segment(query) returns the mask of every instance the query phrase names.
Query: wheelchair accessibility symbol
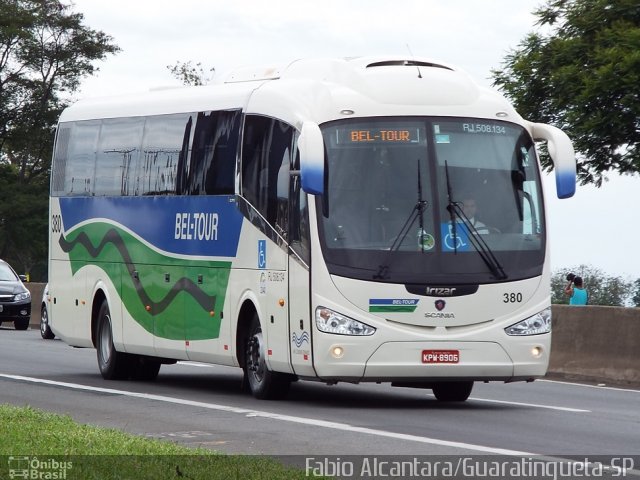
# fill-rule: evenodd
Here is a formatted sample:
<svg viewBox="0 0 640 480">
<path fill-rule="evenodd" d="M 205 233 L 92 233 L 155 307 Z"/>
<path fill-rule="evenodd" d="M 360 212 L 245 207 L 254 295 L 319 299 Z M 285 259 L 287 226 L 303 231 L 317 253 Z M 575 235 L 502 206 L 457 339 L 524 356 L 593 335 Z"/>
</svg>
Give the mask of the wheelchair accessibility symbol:
<svg viewBox="0 0 640 480">
<path fill-rule="evenodd" d="M 266 267 L 267 260 L 266 251 L 266 240 L 258 240 L 258 268 L 261 269 L 265 269 Z"/>
<path fill-rule="evenodd" d="M 442 249 L 444 252 L 461 251 L 469 251 L 469 236 L 468 231 L 465 226 L 459 223 L 455 225 L 455 232 L 452 223 L 441 223 Z"/>
</svg>

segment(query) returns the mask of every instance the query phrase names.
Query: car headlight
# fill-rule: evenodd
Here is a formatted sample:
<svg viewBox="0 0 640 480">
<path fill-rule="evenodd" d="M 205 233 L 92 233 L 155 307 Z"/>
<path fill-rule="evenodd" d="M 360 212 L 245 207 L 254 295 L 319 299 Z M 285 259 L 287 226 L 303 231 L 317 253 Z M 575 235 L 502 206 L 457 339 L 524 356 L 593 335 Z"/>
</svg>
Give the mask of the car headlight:
<svg viewBox="0 0 640 480">
<path fill-rule="evenodd" d="M 317 307 L 315 316 L 317 328 L 323 332 L 344 335 L 349 335 L 368 336 L 374 334 L 376 329 L 366 324 L 353 319 L 335 312 L 327 308 L 321 307 Z"/>
<path fill-rule="evenodd" d="M 14 301 L 18 301 L 29 300 L 31 297 L 30 292 L 26 291 L 28 292 L 19 293 L 14 296 Z"/>
<path fill-rule="evenodd" d="M 551 308 L 547 308 L 533 316 L 519 322 L 504 329 L 507 335 L 516 336 L 537 335 L 551 332 Z"/>
</svg>

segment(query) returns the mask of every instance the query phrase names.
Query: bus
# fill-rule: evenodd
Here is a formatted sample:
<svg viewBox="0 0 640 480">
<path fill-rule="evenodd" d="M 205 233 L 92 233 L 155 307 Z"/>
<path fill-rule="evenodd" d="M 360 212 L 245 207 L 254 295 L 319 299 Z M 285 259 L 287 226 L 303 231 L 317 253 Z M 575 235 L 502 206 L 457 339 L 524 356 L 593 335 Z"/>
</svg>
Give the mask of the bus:
<svg viewBox="0 0 640 480">
<path fill-rule="evenodd" d="M 104 379 L 154 380 L 162 364 L 189 361 L 239 367 L 244 370 L 243 385 L 258 399 L 284 398 L 293 381 L 390 383 L 395 386 L 430 389 L 439 401 L 466 401 L 476 381 L 530 381 L 545 375 L 549 360 L 551 333 L 549 243 L 540 166 L 534 142 L 545 141 L 554 163 L 557 195 L 565 199 L 575 192 L 576 172 L 574 150 L 568 136 L 553 126 L 525 121 L 501 95 L 478 85 L 457 67 L 418 58 L 299 59 L 281 68 L 237 69 L 212 85 L 151 91 L 147 93 L 79 101 L 62 112 L 56 134 L 51 176 L 49 287 L 52 332 L 71 346 L 96 348 L 99 370 Z"/>
</svg>

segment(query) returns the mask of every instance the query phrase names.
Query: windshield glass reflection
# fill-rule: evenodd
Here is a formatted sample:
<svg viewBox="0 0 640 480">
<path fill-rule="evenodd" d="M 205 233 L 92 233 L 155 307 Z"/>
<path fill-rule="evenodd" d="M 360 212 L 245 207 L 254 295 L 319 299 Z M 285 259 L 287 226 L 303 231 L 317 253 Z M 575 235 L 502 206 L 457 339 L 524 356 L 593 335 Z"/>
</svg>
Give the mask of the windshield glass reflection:
<svg viewBox="0 0 640 480">
<path fill-rule="evenodd" d="M 506 278 L 495 265 L 504 266 L 508 279 L 525 278 L 540 274 L 544 257 L 544 220 L 539 176 L 533 143 L 522 127 L 505 122 L 471 119 L 397 117 L 392 119 L 379 119 L 333 122 L 322 127 L 327 149 L 328 187 L 323 198 L 318 200 L 321 241 L 324 256 L 332 273 L 350 277 L 409 283 L 442 281 L 491 282 Z M 496 258 L 488 264 L 485 256 Z M 474 236 L 483 236 L 478 243 Z"/>
</svg>

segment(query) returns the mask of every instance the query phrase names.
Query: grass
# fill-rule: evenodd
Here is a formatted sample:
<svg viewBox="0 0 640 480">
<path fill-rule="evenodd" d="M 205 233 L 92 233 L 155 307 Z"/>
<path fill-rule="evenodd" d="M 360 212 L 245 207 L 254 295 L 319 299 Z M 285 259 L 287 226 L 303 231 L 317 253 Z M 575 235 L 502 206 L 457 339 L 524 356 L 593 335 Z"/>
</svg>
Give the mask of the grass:
<svg viewBox="0 0 640 480">
<path fill-rule="evenodd" d="M 188 448 L 169 442 L 132 435 L 117 430 L 79 424 L 75 422 L 68 416 L 54 414 L 27 407 L 0 405 L 0 478 L 9 478 L 9 469 L 17 465 L 21 468 L 36 468 L 38 478 L 78 480 L 93 479 L 178 479 L 182 480 L 211 479 L 297 479 L 308 478 L 303 470 L 287 467 L 269 457 L 224 455 L 210 450 Z M 26 464 L 26 457 L 30 463 Z"/>
</svg>

